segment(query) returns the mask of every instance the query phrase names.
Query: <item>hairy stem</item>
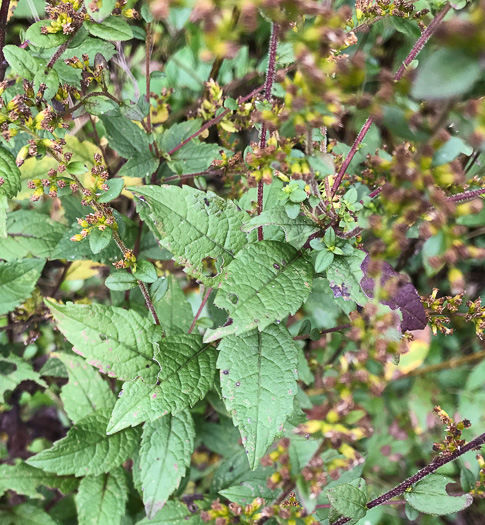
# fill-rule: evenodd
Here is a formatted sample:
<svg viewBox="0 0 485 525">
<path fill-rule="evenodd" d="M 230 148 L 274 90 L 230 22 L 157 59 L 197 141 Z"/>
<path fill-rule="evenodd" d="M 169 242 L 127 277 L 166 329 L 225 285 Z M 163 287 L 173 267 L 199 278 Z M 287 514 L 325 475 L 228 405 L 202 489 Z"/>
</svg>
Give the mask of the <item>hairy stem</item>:
<svg viewBox="0 0 485 525">
<path fill-rule="evenodd" d="M 404 61 L 394 76 L 394 81 L 400 81 L 410 63 L 414 60 L 436 30 L 444 18 L 451 8 L 451 4 L 447 4 L 436 16 L 430 23 L 417 41 Z M 369 117 L 364 124 L 352 146 L 337 175 L 332 188 L 332 197 L 335 195 L 350 164 L 365 136 L 373 123 L 372 117 Z"/>
<path fill-rule="evenodd" d="M 427 476 L 433 473 L 442 466 L 455 460 L 467 452 L 471 450 L 477 449 L 485 443 L 485 432 L 453 453 L 446 456 L 438 456 L 428 465 L 389 491 L 371 501 L 367 504 L 367 508 L 371 509 L 385 503 L 394 498 L 403 494 L 410 487 Z M 342 525 L 351 521 L 351 518 L 342 517 L 330 524 L 332 525 Z"/>
</svg>

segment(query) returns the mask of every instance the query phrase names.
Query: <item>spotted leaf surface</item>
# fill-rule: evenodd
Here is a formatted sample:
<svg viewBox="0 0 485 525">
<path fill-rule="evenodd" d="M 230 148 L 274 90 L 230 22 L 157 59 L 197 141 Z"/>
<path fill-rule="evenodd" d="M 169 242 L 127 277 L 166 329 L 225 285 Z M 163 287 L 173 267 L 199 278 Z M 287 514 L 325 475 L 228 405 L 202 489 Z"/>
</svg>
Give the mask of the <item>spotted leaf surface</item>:
<svg viewBox="0 0 485 525">
<path fill-rule="evenodd" d="M 251 468 L 254 469 L 258 466 L 260 458 L 264 455 L 276 436 L 283 430 L 284 423 L 293 410 L 293 399 L 297 391 L 297 376 L 298 350 L 285 326 L 273 324 L 267 327 L 261 332 L 254 330 L 239 337 L 231 336 L 224 339 L 220 342 L 217 367 L 221 372 L 221 387 L 225 406 L 232 416 L 234 423 L 239 429 Z"/>
</svg>

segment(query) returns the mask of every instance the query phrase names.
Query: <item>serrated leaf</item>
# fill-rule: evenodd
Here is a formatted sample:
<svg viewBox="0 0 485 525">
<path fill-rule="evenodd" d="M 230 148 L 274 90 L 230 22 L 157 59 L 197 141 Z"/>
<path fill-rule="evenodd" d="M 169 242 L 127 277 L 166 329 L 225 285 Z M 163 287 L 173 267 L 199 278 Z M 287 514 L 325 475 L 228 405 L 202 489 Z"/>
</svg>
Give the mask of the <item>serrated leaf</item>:
<svg viewBox="0 0 485 525">
<path fill-rule="evenodd" d="M 0 195 L 5 195 L 9 198 L 14 198 L 21 189 L 20 171 L 16 164 L 16 159 L 11 153 L 4 148 L 0 146 L 0 181 L 3 181 L 0 185 Z"/>
<path fill-rule="evenodd" d="M 133 33 L 129 24 L 122 19 L 115 16 L 109 16 L 100 23 L 92 22 L 88 21 L 84 22 L 84 27 L 88 30 L 91 35 L 105 40 L 114 41 L 125 41 L 133 38 Z"/>
<path fill-rule="evenodd" d="M 0 356 L 0 402 L 5 402 L 4 396 L 5 392 L 14 390 L 22 381 L 29 380 L 34 381 L 44 388 L 47 388 L 47 384 L 42 380 L 39 373 L 33 370 L 32 365 L 14 354 L 11 354 L 7 357 Z"/>
<path fill-rule="evenodd" d="M 98 371 L 81 358 L 72 354 L 60 353 L 54 355 L 64 363 L 69 377 L 69 381 L 67 385 L 63 386 L 60 396 L 62 400 L 64 409 L 71 420 L 75 423 L 88 415 L 100 410 L 112 410 L 115 403 L 115 397 L 109 386 L 100 375 Z"/>
<path fill-rule="evenodd" d="M 108 428 L 108 433 L 113 433 L 128 426 L 135 426 L 144 421 L 152 421 L 168 413 L 176 414 L 188 407 L 194 406 L 196 402 L 203 398 L 212 387 L 215 373 L 217 352 L 213 346 L 203 344 L 201 336 L 194 334 L 181 334 L 169 336 L 161 340 L 159 344 L 159 351 L 155 358 L 161 365 L 161 372 L 149 382 L 140 378 L 134 381 L 125 383 L 113 411 Z"/>
<path fill-rule="evenodd" d="M 124 164 L 119 173 L 119 176 L 124 177 L 149 177 L 157 171 L 160 161 L 160 159 L 156 157 L 150 152 L 143 152 L 136 154 Z"/>
<path fill-rule="evenodd" d="M 297 391 L 297 382 L 298 349 L 285 326 L 273 324 L 267 327 L 261 333 L 256 330 L 238 337 L 232 336 L 223 339 L 219 345 L 219 355 L 216 367 L 221 371 L 221 387 L 225 406 L 232 416 L 235 425 L 239 428 L 250 466 L 253 470 L 258 466 L 259 461 L 282 428 L 287 418 L 293 411 L 293 399 Z"/>
<path fill-rule="evenodd" d="M 146 133 L 135 124 L 126 118 L 121 116 L 102 116 L 101 119 L 105 128 L 108 141 L 111 147 L 117 151 L 121 156 L 128 159 L 140 152 L 146 152 L 149 148 L 148 139 Z"/>
<path fill-rule="evenodd" d="M 195 173 L 204 171 L 211 166 L 212 162 L 216 159 L 220 159 L 220 153 L 221 147 L 216 144 L 210 144 L 191 141 L 172 155 L 167 162 L 168 167 L 179 175 Z"/>
<path fill-rule="evenodd" d="M 3 49 L 5 58 L 8 63 L 16 73 L 27 80 L 32 81 L 38 66 L 36 59 L 26 50 L 14 45 L 6 45 Z"/>
<path fill-rule="evenodd" d="M 454 480 L 446 476 L 437 474 L 431 474 L 413 486 L 411 490 L 404 492 L 404 496 L 407 502 L 415 509 L 422 513 L 436 515 L 445 515 L 464 510 L 472 504 L 474 498 L 469 494 L 465 494 L 461 496 L 449 496 L 446 491 L 446 486 L 451 483 L 455 483 Z"/>
<path fill-rule="evenodd" d="M 366 256 L 365 252 L 359 250 L 355 250 L 351 256 L 339 256 L 335 257 L 326 272 L 330 287 L 334 293 L 334 297 L 341 297 L 345 300 L 351 300 L 360 305 L 366 304 L 368 299 L 361 289 L 360 283 L 363 277 L 363 273 L 361 265 Z"/>
<path fill-rule="evenodd" d="M 100 2 L 99 0 L 96 2 L 87 3 L 86 7 L 87 11 L 91 17 L 94 21 L 99 22 L 103 21 L 107 16 L 111 15 L 116 3 L 116 0 L 103 0 Z M 92 10 L 94 6 L 97 9 Z"/>
<path fill-rule="evenodd" d="M 242 230 L 247 233 L 260 226 L 269 225 L 279 226 L 284 230 L 286 241 L 291 244 L 296 248 L 301 248 L 311 234 L 319 230 L 318 226 L 307 218 L 303 216 L 299 215 L 294 219 L 290 219 L 287 214 L 284 207 L 277 207 L 263 212 L 259 215 L 255 216 L 243 225 Z"/>
<path fill-rule="evenodd" d="M 172 125 L 169 129 L 165 130 L 160 136 L 157 141 L 159 144 L 160 148 L 163 153 L 168 153 L 182 142 L 187 139 L 197 131 L 202 126 L 202 119 L 194 119 L 192 120 L 188 120 L 184 122 Z"/>
<path fill-rule="evenodd" d="M 333 508 L 340 514 L 348 518 L 355 519 L 361 519 L 366 515 L 367 509 L 367 496 L 363 491 L 352 485 L 348 484 L 342 484 L 327 491 L 326 493 Z"/>
<path fill-rule="evenodd" d="M 110 410 L 103 410 L 87 416 L 78 422 L 68 432 L 66 437 L 54 443 L 53 447 L 42 452 L 28 459 L 27 463 L 37 468 L 60 475 L 73 475 L 77 477 L 89 475 L 96 476 L 109 471 L 123 463 L 130 455 L 138 443 L 140 432 L 136 429 L 126 429 L 111 436 L 106 435 L 106 430 L 110 414 Z"/>
<path fill-rule="evenodd" d="M 155 268 L 151 262 L 142 260 L 140 261 L 137 260 L 136 268 L 133 272 L 134 277 L 141 281 L 148 283 L 154 283 L 157 279 L 157 273 Z"/>
<path fill-rule="evenodd" d="M 53 220 L 47 215 L 31 210 L 20 210 L 7 214 L 7 239 L 0 239 L 0 248 L 1 258 L 7 260 L 26 257 L 28 255 L 44 258 L 50 258 L 55 248 L 62 236 L 66 231 L 65 226 Z"/>
<path fill-rule="evenodd" d="M 0 496 L 4 494 L 7 490 L 11 490 L 20 495 L 24 495 L 30 498 L 44 500 L 44 496 L 37 490 L 40 486 L 45 486 L 51 488 L 56 488 L 64 494 L 71 492 L 77 487 L 77 480 L 72 477 L 63 477 L 53 474 L 47 473 L 40 469 L 31 466 L 20 460 L 16 465 L 9 465 L 5 464 L 0 466 Z"/>
<path fill-rule="evenodd" d="M 126 475 L 123 468 L 119 467 L 108 473 L 97 476 L 87 476 L 82 479 L 79 486 L 79 490 L 75 498 L 78 515 L 78 525 L 113 525 L 120 524 L 122 518 L 125 514 L 125 508 L 128 497 L 128 486 L 126 480 Z"/>
<path fill-rule="evenodd" d="M 276 321 L 281 320 L 289 314 L 294 314 L 308 297 L 313 279 L 313 266 L 294 248 L 288 244 L 274 241 L 261 241 L 244 246 L 224 272 L 222 282 L 214 302 L 219 307 L 227 310 L 233 322 L 227 326 L 207 331 L 204 340 L 208 342 L 233 334 L 239 335 L 256 328 L 262 330 Z"/>
<path fill-rule="evenodd" d="M 134 187 L 129 189 L 149 206 L 148 219 L 151 223 L 151 227 L 160 238 L 160 244 L 174 254 L 174 259 L 185 267 L 185 271 L 197 278 L 204 279 L 202 273 L 204 259 L 223 257 L 226 266 L 246 242 L 246 235 L 240 230 L 246 215 L 232 201 L 224 199 L 211 192 L 204 192 L 185 186 L 181 187 L 165 185 L 161 187 L 156 186 Z"/>
<path fill-rule="evenodd" d="M 46 301 L 61 331 L 68 340 L 74 345 L 73 350 L 87 360 L 89 364 L 99 368 L 101 372 L 125 380 L 131 380 L 141 375 L 146 375 L 151 372 L 150 368 L 158 370 L 159 364 L 154 360 L 157 350 L 156 341 L 162 338 L 162 333 L 159 326 L 153 325 L 148 315 L 144 318 L 134 311 L 100 304 L 84 305 L 69 303 L 62 305 L 50 301 Z"/>
<path fill-rule="evenodd" d="M 15 260 L 5 263 L 0 263 L 0 315 L 10 312 L 29 297 L 34 289 L 44 267 L 46 261 L 43 259 L 22 259 L 20 260 Z"/>
<path fill-rule="evenodd" d="M 190 512 L 186 504 L 176 501 L 167 501 L 163 508 L 154 515 L 151 519 L 145 518 L 140 521 L 138 521 L 136 525 L 203 525 L 204 523 L 198 514 L 194 514 Z"/>
<path fill-rule="evenodd" d="M 245 506 L 252 503 L 256 498 L 261 498 L 270 501 L 276 498 L 277 492 L 267 487 L 267 479 L 261 480 L 251 480 L 242 482 L 238 485 L 232 486 L 226 489 L 219 491 L 219 494 L 230 501 L 238 504 L 244 507 Z"/>
<path fill-rule="evenodd" d="M 119 270 L 114 272 L 106 278 L 105 284 L 110 290 L 117 291 L 124 291 L 136 288 L 138 284 L 137 280 L 133 274 L 129 273 L 125 270 Z"/>
<path fill-rule="evenodd" d="M 194 316 L 190 305 L 187 300 L 183 291 L 173 275 L 169 275 L 166 279 L 168 288 L 161 299 L 156 300 L 154 296 L 153 300 L 155 308 L 165 333 L 169 336 L 178 333 L 186 333 L 190 327 Z"/>
<path fill-rule="evenodd" d="M 41 20 L 29 26 L 25 34 L 25 40 L 28 40 L 32 45 L 44 48 L 49 48 L 59 46 L 68 40 L 69 35 L 65 34 L 62 32 L 42 34 L 41 29 L 46 26 L 47 27 L 51 27 L 51 20 Z"/>
<path fill-rule="evenodd" d="M 143 432 L 140 451 L 140 473 L 145 509 L 148 519 L 153 518 L 158 511 L 162 508 L 171 494 L 179 485 L 181 480 L 190 464 L 191 455 L 193 451 L 195 432 L 193 420 L 189 412 L 185 411 L 174 416 L 168 415 L 145 425 Z"/>
</svg>

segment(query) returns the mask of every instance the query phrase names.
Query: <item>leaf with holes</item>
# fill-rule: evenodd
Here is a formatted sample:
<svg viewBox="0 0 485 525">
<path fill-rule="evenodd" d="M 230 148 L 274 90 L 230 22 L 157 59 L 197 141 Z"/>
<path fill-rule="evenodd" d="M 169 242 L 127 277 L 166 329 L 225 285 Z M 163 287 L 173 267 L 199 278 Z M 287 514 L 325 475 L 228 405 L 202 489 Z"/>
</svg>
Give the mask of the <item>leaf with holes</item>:
<svg viewBox="0 0 485 525">
<path fill-rule="evenodd" d="M 260 458 L 264 455 L 276 436 L 282 431 L 284 423 L 293 410 L 293 400 L 297 392 L 297 383 L 298 349 L 285 326 L 273 324 L 267 327 L 261 332 L 254 330 L 241 336 L 230 336 L 222 340 L 219 346 L 219 355 L 216 367 L 221 370 L 221 384 L 222 394 L 226 408 L 231 413 L 234 423 L 239 429 L 250 466 L 253 470 L 258 466 Z"/>
<path fill-rule="evenodd" d="M 129 188 L 141 200 L 138 207 L 141 213 L 144 205 L 148 205 L 145 218 L 154 232 L 160 239 L 160 244 L 174 254 L 174 259 L 184 266 L 187 273 L 205 282 L 209 282 L 211 278 L 205 278 L 202 273 L 204 259 L 216 259 L 221 257 L 226 266 L 246 242 L 246 236 L 240 229 L 247 215 L 231 201 L 224 199 L 211 192 L 203 192 L 187 186 L 180 188 L 176 186 L 146 186 Z"/>
<path fill-rule="evenodd" d="M 248 245 L 239 252 L 234 260 L 223 273 L 222 282 L 214 302 L 219 307 L 227 310 L 233 322 L 226 326 L 207 331 L 204 339 L 207 343 L 232 334 L 239 335 L 256 328 L 262 330 L 276 321 L 281 320 L 289 314 L 295 314 L 309 295 L 313 277 L 313 265 L 308 262 L 301 253 L 288 244 L 274 241 L 261 241 Z"/>
<path fill-rule="evenodd" d="M 128 426 L 135 426 L 144 421 L 152 421 L 168 413 L 176 414 L 204 398 L 213 385 L 216 366 L 216 349 L 210 345 L 203 344 L 201 336 L 194 334 L 181 334 L 169 336 L 161 340 L 159 344 L 159 351 L 155 357 L 161 366 L 161 372 L 154 376 L 151 381 L 139 378 L 134 381 L 125 383 L 113 411 L 108 428 L 108 433 L 114 433 Z"/>
<path fill-rule="evenodd" d="M 155 421 L 146 424 L 143 431 L 140 452 L 140 473 L 145 509 L 148 519 L 153 518 L 158 511 L 162 508 L 171 494 L 179 485 L 181 480 L 190 464 L 191 455 L 193 451 L 195 432 L 193 420 L 189 412 L 185 411 L 175 415 L 167 415 Z"/>
<path fill-rule="evenodd" d="M 58 441 L 49 449 L 43 451 L 27 460 L 28 464 L 45 471 L 65 475 L 83 476 L 90 475 L 96 476 L 105 473 L 122 464 L 131 454 L 138 445 L 140 433 L 138 429 L 126 429 L 112 436 L 105 435 L 110 414 L 110 410 L 103 410 L 87 416 L 78 422 L 68 432 L 66 437 Z"/>
<path fill-rule="evenodd" d="M 247 233 L 260 226 L 273 225 L 281 227 L 285 233 L 286 241 L 291 244 L 296 248 L 301 248 L 311 234 L 319 231 L 319 227 L 314 222 L 303 216 L 299 215 L 294 219 L 290 219 L 287 214 L 284 207 L 277 207 L 263 212 L 259 215 L 255 216 L 244 224 L 242 230 Z"/>
<path fill-rule="evenodd" d="M 143 317 L 134 311 L 100 304 L 85 305 L 69 303 L 65 305 L 58 304 L 51 301 L 46 301 L 61 331 L 73 345 L 73 350 L 102 372 L 114 377 L 125 380 L 131 380 L 141 375 L 149 375 L 151 366 L 158 370 L 159 366 L 154 359 L 157 349 L 156 342 L 161 339 L 163 335 L 160 327 L 153 324 L 148 316 Z"/>
<path fill-rule="evenodd" d="M 115 403 L 115 397 L 109 386 L 100 375 L 98 371 L 81 358 L 73 354 L 61 353 L 52 355 L 63 362 L 68 373 L 69 381 L 62 389 L 60 396 L 62 400 L 64 409 L 71 420 L 75 423 L 90 414 L 102 409 L 112 410 Z"/>
<path fill-rule="evenodd" d="M 78 525 L 106 525 L 119 524 L 121 519 L 125 514 L 126 503 L 128 498 L 128 488 L 125 471 L 122 467 L 118 467 L 111 472 L 97 476 L 90 475 L 83 478 L 80 483 L 78 492 L 75 499 L 78 515 Z"/>
</svg>

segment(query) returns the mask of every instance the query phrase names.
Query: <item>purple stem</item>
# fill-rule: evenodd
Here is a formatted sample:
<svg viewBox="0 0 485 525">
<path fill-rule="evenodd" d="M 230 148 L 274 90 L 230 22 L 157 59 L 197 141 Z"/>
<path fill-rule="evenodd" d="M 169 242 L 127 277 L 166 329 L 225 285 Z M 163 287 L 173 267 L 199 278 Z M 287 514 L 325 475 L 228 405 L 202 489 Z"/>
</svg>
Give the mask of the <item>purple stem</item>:
<svg viewBox="0 0 485 525">
<path fill-rule="evenodd" d="M 430 23 L 417 41 L 404 61 L 394 76 L 394 81 L 399 81 L 409 65 L 416 57 L 436 30 L 443 19 L 452 7 L 448 3 L 436 16 Z M 357 137 L 341 167 L 332 188 L 332 197 L 335 195 L 348 168 L 363 139 L 373 123 L 372 117 L 369 117 L 360 131 Z"/>
</svg>

